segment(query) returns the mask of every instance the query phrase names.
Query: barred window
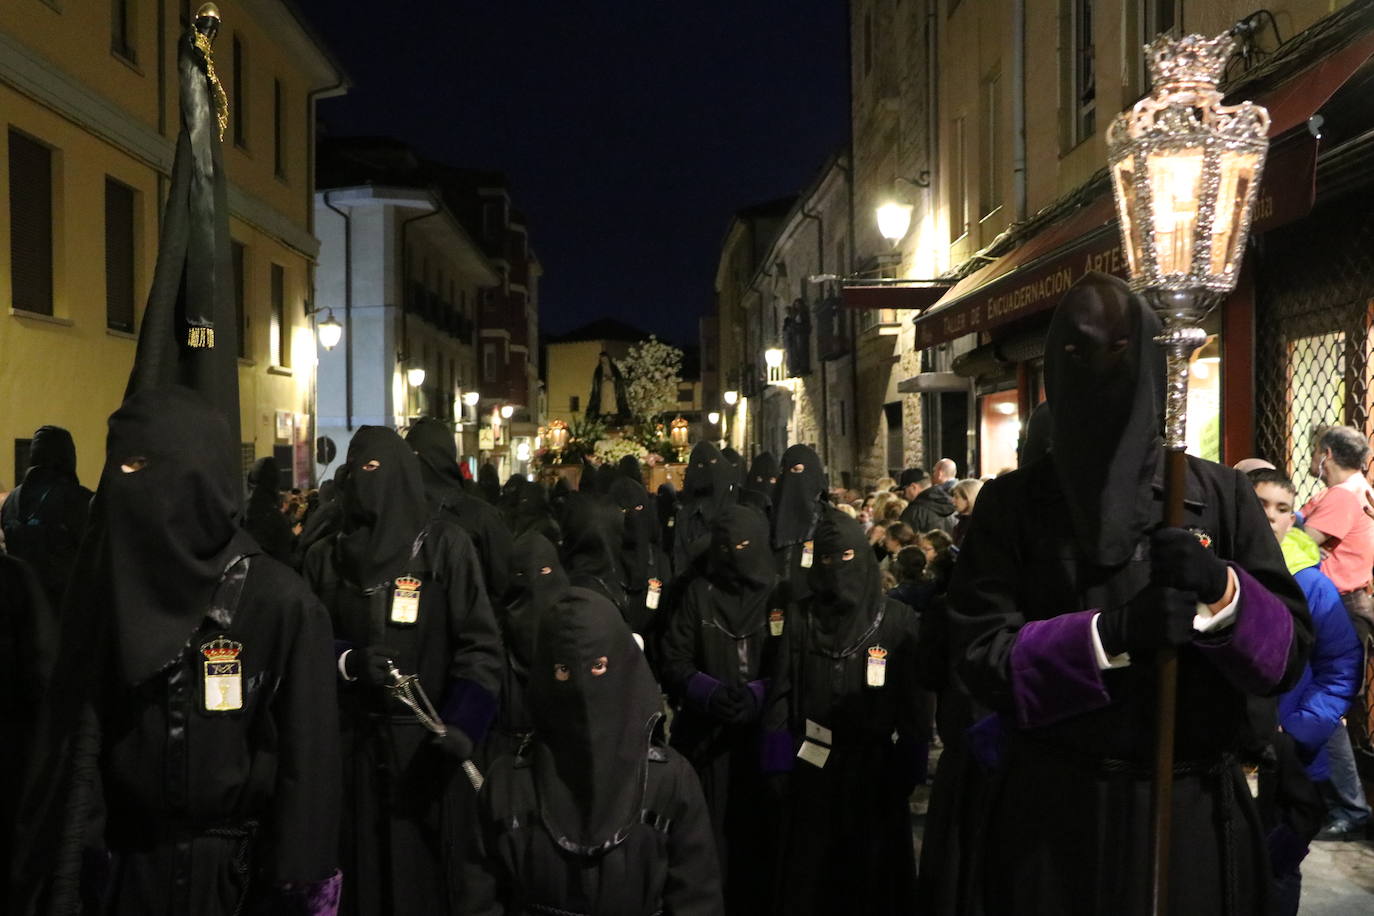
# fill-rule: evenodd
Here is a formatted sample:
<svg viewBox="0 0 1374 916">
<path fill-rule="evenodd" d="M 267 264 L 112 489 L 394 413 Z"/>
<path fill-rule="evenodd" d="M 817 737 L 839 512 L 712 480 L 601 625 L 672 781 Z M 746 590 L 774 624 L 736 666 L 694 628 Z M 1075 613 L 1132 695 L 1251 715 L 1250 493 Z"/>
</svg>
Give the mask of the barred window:
<svg viewBox="0 0 1374 916">
<path fill-rule="evenodd" d="M 134 329 L 135 233 L 135 192 L 130 188 L 107 176 L 105 183 L 105 255 L 107 328 L 131 333 Z"/>
</svg>

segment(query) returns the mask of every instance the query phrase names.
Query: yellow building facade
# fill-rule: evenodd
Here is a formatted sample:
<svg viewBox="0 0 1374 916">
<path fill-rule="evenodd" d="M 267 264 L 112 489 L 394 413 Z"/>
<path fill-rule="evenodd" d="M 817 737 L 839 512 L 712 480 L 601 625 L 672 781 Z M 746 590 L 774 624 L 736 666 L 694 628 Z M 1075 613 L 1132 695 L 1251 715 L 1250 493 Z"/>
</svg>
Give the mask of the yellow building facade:
<svg viewBox="0 0 1374 916">
<path fill-rule="evenodd" d="M 134 356 L 137 326 L 155 267 L 160 217 L 179 124 L 175 53 L 189 7 L 179 3 L 11 0 L 0 5 L 0 493 L 23 476 L 28 437 L 36 427 L 48 423 L 69 428 L 77 442 L 80 476 L 92 486 L 102 465 L 106 417 L 120 404 Z M 278 0 L 225 0 L 214 62 L 230 99 L 231 124 L 223 142 L 244 340 L 239 367 L 244 460 L 273 453 L 295 465 L 297 483 L 309 480 L 315 354 L 309 299 L 318 244 L 313 235 L 313 109 L 316 99 L 345 91 L 344 76 L 288 5 Z"/>
</svg>

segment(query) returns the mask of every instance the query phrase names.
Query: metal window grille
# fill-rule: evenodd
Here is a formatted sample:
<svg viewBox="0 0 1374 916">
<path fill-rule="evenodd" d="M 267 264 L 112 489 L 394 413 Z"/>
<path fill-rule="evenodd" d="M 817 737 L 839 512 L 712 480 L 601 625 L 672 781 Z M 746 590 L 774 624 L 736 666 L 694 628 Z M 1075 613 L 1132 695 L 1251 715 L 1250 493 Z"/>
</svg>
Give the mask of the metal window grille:
<svg viewBox="0 0 1374 916">
<path fill-rule="evenodd" d="M 1266 235 L 1264 252 L 1257 258 L 1256 395 L 1256 433 L 1258 452 L 1294 477 L 1300 506 L 1321 488 L 1308 472 L 1316 432 L 1326 425 L 1347 425 L 1371 433 L 1371 355 L 1374 340 L 1374 194 L 1365 193 L 1361 199 L 1346 198 L 1334 206 L 1324 207 L 1302 222 Z"/>
</svg>

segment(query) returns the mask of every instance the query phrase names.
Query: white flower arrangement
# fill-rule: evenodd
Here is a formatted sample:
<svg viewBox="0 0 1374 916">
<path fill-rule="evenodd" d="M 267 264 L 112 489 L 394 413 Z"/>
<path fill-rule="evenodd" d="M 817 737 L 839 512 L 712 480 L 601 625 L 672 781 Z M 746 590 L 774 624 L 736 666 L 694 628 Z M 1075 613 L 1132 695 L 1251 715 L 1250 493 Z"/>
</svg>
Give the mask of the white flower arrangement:
<svg viewBox="0 0 1374 916">
<path fill-rule="evenodd" d="M 616 464 L 624 457 L 631 456 L 642 462 L 648 455 L 647 449 L 630 439 L 623 438 L 619 439 L 599 439 L 595 444 L 594 453 L 603 463 Z"/>
</svg>

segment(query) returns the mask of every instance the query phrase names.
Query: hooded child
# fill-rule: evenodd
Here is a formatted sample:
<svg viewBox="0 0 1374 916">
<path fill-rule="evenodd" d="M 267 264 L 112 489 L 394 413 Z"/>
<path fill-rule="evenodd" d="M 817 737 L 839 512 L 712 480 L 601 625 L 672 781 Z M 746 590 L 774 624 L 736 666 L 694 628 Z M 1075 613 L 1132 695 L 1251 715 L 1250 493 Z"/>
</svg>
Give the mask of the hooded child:
<svg viewBox="0 0 1374 916">
<path fill-rule="evenodd" d="M 454 521 L 468 534 L 478 555 L 489 600 L 494 607 L 503 600 L 509 584 L 513 545 L 512 533 L 498 511 L 490 504 L 464 490 L 464 479 L 457 461 L 457 450 L 453 432 L 447 424 L 434 418 L 422 418 L 410 427 L 404 438 L 419 459 L 425 493 L 431 512 Z"/>
<path fill-rule="evenodd" d="M 759 756 L 761 717 L 769 681 L 765 672 L 775 669 L 784 626 L 785 599 L 774 566 L 766 519 L 754 509 L 739 505 L 727 508 L 712 521 L 710 550 L 676 597 L 662 645 L 661 679 L 678 708 L 672 726 L 672 745 L 686 757 L 697 771 L 711 816 L 726 890 L 727 912 L 745 914 L 766 912 L 769 905 L 772 839 L 767 830 L 776 812 L 765 810 L 766 797 Z"/>
<path fill-rule="evenodd" d="M 456 914 L 448 851 L 469 816 L 473 791 L 460 766 L 484 737 L 495 714 L 503 659 L 499 631 L 482 582 L 478 558 L 469 538 L 455 522 L 433 516 L 425 497 L 418 457 L 392 429 L 363 425 L 347 449 L 349 473 L 341 487 L 345 521 L 339 535 L 317 544 L 306 557 L 305 576 L 330 612 L 333 624 L 344 760 L 342 860 L 346 877 L 342 911 L 351 914 Z M 448 729 L 443 737 L 434 736 L 387 688 L 394 670 L 415 677 Z"/>
<path fill-rule="evenodd" d="M 772 495 L 775 489 L 779 472 L 777 459 L 771 452 L 765 451 L 755 456 L 746 475 L 739 496 L 739 503 L 757 509 L 771 519 L 772 503 Z"/>
<path fill-rule="evenodd" d="M 106 460 L 99 488 L 105 529 L 95 591 L 108 622 L 95 714 L 98 720 L 105 815 L 103 845 L 111 854 L 102 912 L 121 915 L 235 914 L 278 905 L 297 913 L 334 913 L 339 893 L 337 862 L 339 751 L 337 727 L 332 715 L 334 680 L 327 613 L 294 572 L 265 554 L 238 524 L 241 486 L 222 457 L 230 450 L 228 428 L 210 405 L 189 390 L 176 388 L 136 393 L 110 418 Z"/>
<path fill-rule="evenodd" d="M 948 590 L 957 667 L 973 698 L 996 713 L 974 726 L 977 759 L 989 770 L 988 803 L 969 864 L 983 877 L 954 908 L 960 912 L 1148 912 L 1150 804 L 1156 711 L 1155 651 L 1165 645 L 1178 648 L 1178 688 L 1168 911 L 1231 914 L 1266 912 L 1270 885 L 1264 837 L 1238 758 L 1252 742 L 1247 708 L 1250 697 L 1275 697 L 1302 675 L 1312 637 L 1311 620 L 1246 477 L 1228 468 L 1188 456 L 1184 527 L 1163 527 L 1162 371 L 1159 318 L 1117 278 L 1092 272 L 1070 288 L 1052 318 L 1046 341 L 1046 386 L 1052 419 L 1050 455 L 986 484 L 978 499 L 979 523 L 970 529 Z"/>
<path fill-rule="evenodd" d="M 29 449 L 28 467 L 21 482 L 0 504 L 0 526 L 6 551 L 30 565 L 38 576 L 52 608 L 60 607 L 64 588 L 71 576 L 87 521 L 92 493 L 80 484 L 77 473 L 75 444 L 68 430 L 55 426 L 43 426 L 34 432 Z"/>
<path fill-rule="evenodd" d="M 773 497 L 772 526 L 772 544 L 780 574 L 791 584 L 794 598 L 806 597 L 810 586 L 809 570 L 814 566 L 814 530 L 826 506 L 827 477 L 820 458 L 811 447 L 798 444 L 790 447 L 784 452 Z"/>
<path fill-rule="evenodd" d="M 773 792 L 782 798 L 782 831 L 778 841 L 777 913 L 828 914 L 857 910 L 881 916 L 909 913 L 916 875 L 908 799 L 915 786 L 925 778 L 928 751 L 918 698 L 915 641 L 918 619 L 909 607 L 883 594 L 876 560 L 858 521 L 827 507 L 814 530 L 815 563 L 807 572 L 811 586 L 807 597 L 790 605 L 763 723 L 762 764 Z"/>
<path fill-rule="evenodd" d="M 479 812 L 465 852 L 462 911 L 465 916 L 573 913 L 589 916 L 716 916 L 723 912 L 719 875 L 709 820 L 696 777 L 687 761 L 660 741 L 660 695 L 646 661 L 616 608 L 596 592 L 572 587 L 541 620 L 527 691 L 536 731 L 518 754 L 493 764 L 478 799 Z"/>
</svg>

